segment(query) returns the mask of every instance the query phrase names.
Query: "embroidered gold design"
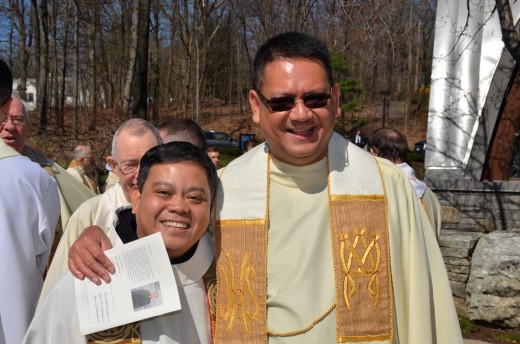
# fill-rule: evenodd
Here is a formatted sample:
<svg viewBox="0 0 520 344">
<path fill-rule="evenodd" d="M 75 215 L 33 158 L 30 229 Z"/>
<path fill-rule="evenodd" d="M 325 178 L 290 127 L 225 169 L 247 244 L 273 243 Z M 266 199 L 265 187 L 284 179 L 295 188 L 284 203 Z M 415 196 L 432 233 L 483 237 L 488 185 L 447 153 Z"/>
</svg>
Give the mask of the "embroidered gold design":
<svg viewBox="0 0 520 344">
<path fill-rule="evenodd" d="M 107 330 L 94 333 L 86 336 L 88 344 L 136 344 L 141 343 L 140 332 L 140 322 L 136 322 L 112 328 Z"/>
<path fill-rule="evenodd" d="M 346 194 L 348 195 L 330 195 L 330 200 L 333 201 L 376 201 L 374 202 L 382 201 L 385 199 L 385 195 L 378 194 L 360 195 L 350 195 Z"/>
<path fill-rule="evenodd" d="M 251 254 L 245 251 L 241 265 L 237 282 L 235 267 L 230 253 L 226 253 L 226 259 L 229 265 L 229 275 L 226 268 L 219 267 L 222 275 L 226 293 L 226 303 L 222 302 L 218 309 L 218 316 L 225 321 L 229 321 L 226 331 L 231 332 L 235 320 L 237 316 L 237 308 L 240 307 L 240 314 L 244 328 L 245 333 L 250 333 L 250 322 L 258 320 L 259 314 L 259 305 L 258 298 L 255 294 L 251 285 L 251 280 L 256 277 L 256 269 L 247 263 Z M 247 299 L 248 295 L 252 304 L 253 310 L 247 308 Z"/>
<path fill-rule="evenodd" d="M 372 307 L 376 308 L 378 304 L 380 295 L 379 269 L 381 260 L 381 250 L 378 242 L 380 238 L 379 234 L 370 234 L 366 227 L 353 227 L 353 238 L 350 238 L 349 234 L 345 233 L 340 233 L 340 258 L 344 277 L 343 290 L 343 295 L 347 308 L 351 309 L 351 300 L 357 290 L 357 286 L 354 277 L 359 276 L 368 276 L 367 291 L 372 300 Z"/>
</svg>

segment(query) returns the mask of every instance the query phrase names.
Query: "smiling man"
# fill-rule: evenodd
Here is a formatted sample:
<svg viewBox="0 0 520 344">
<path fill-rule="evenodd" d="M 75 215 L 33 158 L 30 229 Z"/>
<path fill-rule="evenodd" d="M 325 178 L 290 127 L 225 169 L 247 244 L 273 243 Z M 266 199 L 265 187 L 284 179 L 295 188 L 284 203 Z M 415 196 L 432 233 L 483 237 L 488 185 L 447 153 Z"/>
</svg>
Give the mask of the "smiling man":
<svg viewBox="0 0 520 344">
<path fill-rule="evenodd" d="M 211 339 L 209 312 L 203 276 L 211 265 L 214 258 L 213 240 L 207 230 L 210 223 L 210 208 L 217 184 L 216 172 L 211 161 L 203 151 L 186 142 L 173 142 L 152 148 L 142 157 L 137 185 L 132 188 L 132 208 L 124 208 L 118 212 L 117 225 L 109 231 L 113 246 L 121 245 L 158 232 L 161 233 L 178 285 L 182 310 L 142 321 L 131 331 L 124 331 L 128 326 L 97 333 L 89 336 L 89 340 L 98 342 L 123 340 L 133 333 L 135 342 L 152 343 L 209 343 Z M 24 343 L 85 343 L 88 339 L 80 334 L 75 301 L 73 277 L 69 272 L 56 282 L 41 305 L 30 325 Z"/>
<path fill-rule="evenodd" d="M 254 121 L 260 127 L 267 142 L 236 159 L 220 171 L 220 181 L 214 218 L 217 262 L 217 282 L 215 343 L 410 343 L 441 344 L 463 343 L 445 266 L 430 223 L 406 176 L 395 165 L 384 159 L 376 158 L 334 132 L 335 119 L 339 114 L 339 87 L 334 83 L 328 47 L 325 43 L 307 34 L 291 32 L 273 37 L 258 49 L 253 66 L 253 89 L 248 93 Z M 105 269 L 113 265 L 102 255 L 93 257 L 88 253 L 99 249 L 100 237 L 83 246 L 83 252 L 68 265 L 77 277 L 108 278 Z"/>
<path fill-rule="evenodd" d="M 63 235 L 57 247 L 43 286 L 39 301 L 40 304 L 48 290 L 67 269 L 68 253 L 70 247 L 86 227 L 93 225 L 99 225 L 106 233 L 114 221 L 116 209 L 130 204 L 132 189 L 136 182 L 139 163 L 142 157 L 149 149 L 162 143 L 159 131 L 149 122 L 142 119 L 135 118 L 124 122 L 115 132 L 112 142 L 112 155 L 107 157 L 107 161 L 118 178 L 118 182 L 104 193 L 91 198 L 80 205 L 70 218 Z"/>
<path fill-rule="evenodd" d="M 253 67 L 253 89 L 249 94 L 253 121 L 259 125 L 267 143 L 230 163 L 220 176 L 221 184 L 217 198 L 215 233 L 217 252 L 217 284 L 216 343 L 280 343 L 461 343 L 462 339 L 446 271 L 434 234 L 418 200 L 405 175 L 391 163 L 383 159 L 375 159 L 366 152 L 334 132 L 335 119 L 339 114 L 339 89 L 333 80 L 327 45 L 311 36 L 300 33 L 285 33 L 269 39 L 257 52 Z M 255 271 L 232 279 L 233 271 Z M 232 309 L 246 310 L 234 320 Z M 237 287 L 245 294 L 232 293 Z"/>
</svg>

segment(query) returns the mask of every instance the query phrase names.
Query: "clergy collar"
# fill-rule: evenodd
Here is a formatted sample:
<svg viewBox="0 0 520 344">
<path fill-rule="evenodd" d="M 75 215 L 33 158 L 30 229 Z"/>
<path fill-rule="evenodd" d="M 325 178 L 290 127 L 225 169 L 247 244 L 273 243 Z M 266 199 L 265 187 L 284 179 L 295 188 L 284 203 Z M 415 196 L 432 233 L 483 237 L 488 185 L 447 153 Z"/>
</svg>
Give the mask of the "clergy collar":
<svg viewBox="0 0 520 344">
<path fill-rule="evenodd" d="M 131 242 L 138 239 L 137 233 L 137 229 L 136 218 L 132 211 L 132 207 L 126 207 L 120 208 L 117 212 L 117 222 L 115 228 L 116 231 L 121 240 L 125 244 Z M 172 265 L 184 263 L 192 258 L 197 249 L 198 243 L 197 241 L 183 256 L 176 258 L 170 258 L 170 262 Z"/>
</svg>

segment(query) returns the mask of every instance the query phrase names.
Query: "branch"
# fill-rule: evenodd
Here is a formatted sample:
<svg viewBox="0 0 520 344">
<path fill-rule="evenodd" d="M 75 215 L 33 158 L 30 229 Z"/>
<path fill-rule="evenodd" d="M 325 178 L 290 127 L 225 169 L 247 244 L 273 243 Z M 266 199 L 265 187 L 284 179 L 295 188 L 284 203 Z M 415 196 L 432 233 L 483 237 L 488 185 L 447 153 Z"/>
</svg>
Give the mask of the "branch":
<svg viewBox="0 0 520 344">
<path fill-rule="evenodd" d="M 516 32 L 513 18 L 510 4 L 509 0 L 496 0 L 496 6 L 498 11 L 500 23 L 502 34 L 502 39 L 507 49 L 510 53 L 517 63 L 520 62 L 520 35 Z"/>
</svg>

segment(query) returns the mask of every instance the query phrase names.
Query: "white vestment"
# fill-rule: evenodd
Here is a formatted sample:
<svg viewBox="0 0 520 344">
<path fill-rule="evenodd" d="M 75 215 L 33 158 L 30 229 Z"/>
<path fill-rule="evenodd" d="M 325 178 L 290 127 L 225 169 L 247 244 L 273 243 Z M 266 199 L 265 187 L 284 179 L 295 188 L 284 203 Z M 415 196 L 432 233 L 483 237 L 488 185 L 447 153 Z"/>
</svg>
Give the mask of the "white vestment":
<svg viewBox="0 0 520 344">
<path fill-rule="evenodd" d="M 22 153 L 33 161 L 39 164 L 53 177 L 54 177 L 57 183 L 61 207 L 60 213 L 61 217 L 61 227 L 56 228 L 61 232 L 58 234 L 62 235 L 61 231 L 65 228 L 72 213 L 84 202 L 92 197 L 94 197 L 96 194 L 87 188 L 73 177 L 61 166 L 45 156 L 40 152 L 35 150 L 28 146 L 25 145 Z"/>
<path fill-rule="evenodd" d="M 42 276 L 48 260 L 54 237 L 55 228 L 59 217 L 60 205 L 56 182 L 36 164 L 30 161 L 27 157 L 21 156 L 0 140 L 0 191 L 2 196 L 0 200 L 0 296 L 0 344 L 20 343 L 27 328 L 34 314 L 36 304 L 43 282 Z"/>
<path fill-rule="evenodd" d="M 337 303 L 330 236 L 326 160 L 301 168 L 288 165 L 271 158 L 268 208 L 270 212 L 266 215 L 266 166 L 268 146 L 263 144 L 230 163 L 227 167 L 219 171 L 221 183 L 217 199 L 216 221 L 251 221 L 269 218 L 267 261 L 267 331 L 277 333 L 299 333 L 283 337 L 268 335 L 269 343 L 336 343 L 336 311 L 326 312 Z M 380 168 L 379 172 L 370 154 L 334 133 L 329 144 L 330 174 L 330 194 L 335 195 L 367 195 L 380 194 L 381 175 L 387 200 L 391 271 L 393 287 L 393 344 L 461 344 L 462 338 L 445 265 L 431 225 L 418 198 L 404 173 L 388 160 L 376 158 Z M 359 183 L 368 176 L 374 183 Z"/>
<path fill-rule="evenodd" d="M 116 216 L 115 210 L 120 207 L 130 205 L 126 199 L 121 186 L 117 183 L 103 194 L 94 197 L 84 202 L 74 213 L 70 218 L 62 237 L 57 247 L 43 286 L 38 306 L 45 296 L 48 290 L 64 272 L 68 270 L 68 252 L 70 248 L 85 228 L 92 225 L 99 225 L 106 233 L 113 224 Z"/>
<path fill-rule="evenodd" d="M 199 344 L 206 344 L 211 342 L 211 329 L 208 305 L 203 277 L 213 262 L 214 256 L 214 245 L 210 234 L 206 233 L 200 241 L 194 254 L 189 260 L 183 263 L 172 265 L 178 288 L 181 304 L 181 310 L 145 320 L 140 322 L 141 338 L 143 344 L 159 343 L 164 344 L 190 343 Z M 68 343 L 66 344 L 86 343 L 85 337 L 80 334 L 76 302 L 75 301 L 73 276 L 67 271 L 52 287 L 38 309 L 22 343 L 45 344 Z M 109 233 L 113 246 L 122 245 L 121 241 L 114 231 Z"/>
<path fill-rule="evenodd" d="M 428 216 L 428 217 L 436 235 L 437 239 L 440 237 L 441 225 L 441 207 L 439 202 L 437 198 L 433 192 L 427 186 L 427 185 L 416 177 L 413 168 L 406 163 L 396 164 L 407 176 L 413 188 L 417 195 L 424 203 Z"/>
<path fill-rule="evenodd" d="M 76 167 L 69 167 L 65 170 L 69 173 L 77 180 L 87 187 L 90 190 L 96 194 L 100 193 L 95 184 L 94 180 L 86 174 L 84 169 L 79 166 L 74 166 Z"/>
</svg>

